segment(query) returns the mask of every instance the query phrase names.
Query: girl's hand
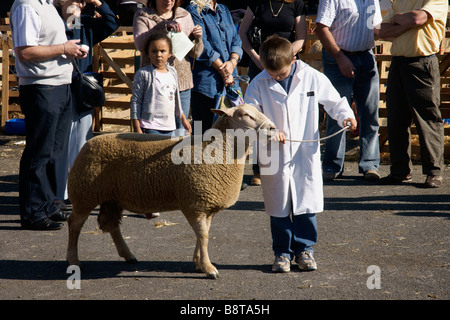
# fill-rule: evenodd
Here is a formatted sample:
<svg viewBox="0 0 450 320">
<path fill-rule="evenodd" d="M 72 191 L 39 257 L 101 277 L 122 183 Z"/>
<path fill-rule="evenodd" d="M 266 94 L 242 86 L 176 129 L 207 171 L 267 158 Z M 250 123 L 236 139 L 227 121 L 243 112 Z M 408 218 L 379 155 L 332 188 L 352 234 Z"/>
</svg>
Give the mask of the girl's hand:
<svg viewBox="0 0 450 320">
<path fill-rule="evenodd" d="M 183 114 L 181 118 L 181 121 L 183 126 L 187 132 L 186 135 L 192 133 L 192 130 L 191 125 L 184 114 Z"/>
<path fill-rule="evenodd" d="M 140 121 L 138 119 L 134 119 L 132 122 L 134 131 L 136 133 L 141 133 L 141 134 L 143 133 L 140 126 Z"/>
</svg>

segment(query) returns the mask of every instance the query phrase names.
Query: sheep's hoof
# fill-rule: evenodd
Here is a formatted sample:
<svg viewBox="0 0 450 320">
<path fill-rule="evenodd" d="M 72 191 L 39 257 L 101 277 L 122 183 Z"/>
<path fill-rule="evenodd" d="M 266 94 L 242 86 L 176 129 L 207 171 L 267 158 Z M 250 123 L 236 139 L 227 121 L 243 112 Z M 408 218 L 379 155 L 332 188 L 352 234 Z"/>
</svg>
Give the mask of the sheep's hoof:
<svg viewBox="0 0 450 320">
<path fill-rule="evenodd" d="M 136 258 L 132 258 L 128 260 L 126 260 L 127 265 L 128 264 L 137 264 L 138 262 Z"/>
<path fill-rule="evenodd" d="M 219 278 L 219 274 L 216 272 L 217 273 L 212 273 L 206 274 L 207 278 L 211 279 L 215 279 Z"/>
<path fill-rule="evenodd" d="M 207 278 L 211 279 L 215 279 L 219 278 L 219 273 L 216 268 L 214 271 L 207 273 L 206 274 Z"/>
</svg>

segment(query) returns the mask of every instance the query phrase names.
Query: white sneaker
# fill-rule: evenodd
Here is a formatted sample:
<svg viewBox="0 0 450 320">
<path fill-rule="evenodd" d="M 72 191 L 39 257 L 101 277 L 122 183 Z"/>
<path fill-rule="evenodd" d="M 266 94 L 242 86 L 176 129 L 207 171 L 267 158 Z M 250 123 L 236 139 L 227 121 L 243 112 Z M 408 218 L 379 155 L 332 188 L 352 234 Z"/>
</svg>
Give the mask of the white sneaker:
<svg viewBox="0 0 450 320">
<path fill-rule="evenodd" d="M 280 256 L 276 256 L 272 268 L 272 272 L 278 272 L 285 273 L 290 272 L 290 259 L 286 258 L 288 257 Z"/>
<path fill-rule="evenodd" d="M 315 270 L 317 269 L 317 265 L 312 253 L 313 252 L 307 251 L 302 251 L 299 256 L 296 256 L 295 260 L 298 265 L 300 270 L 309 271 Z"/>
</svg>

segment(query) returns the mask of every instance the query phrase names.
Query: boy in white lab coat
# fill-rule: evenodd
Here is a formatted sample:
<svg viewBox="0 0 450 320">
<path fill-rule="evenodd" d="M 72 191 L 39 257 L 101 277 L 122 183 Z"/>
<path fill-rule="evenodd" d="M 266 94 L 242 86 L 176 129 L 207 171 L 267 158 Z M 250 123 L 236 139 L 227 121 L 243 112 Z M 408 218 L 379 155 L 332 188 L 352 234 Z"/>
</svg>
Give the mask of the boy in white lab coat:
<svg viewBox="0 0 450 320">
<path fill-rule="evenodd" d="M 254 105 L 269 118 L 273 121 L 279 131 L 278 136 L 279 143 L 278 156 L 275 163 L 271 163 L 272 169 L 264 172 L 264 167 L 261 163 L 261 179 L 266 213 L 270 215 L 271 230 L 275 260 L 271 271 L 278 272 L 289 272 L 292 260 L 296 261 L 301 270 L 316 270 L 317 266 L 313 256 L 313 246 L 317 241 L 316 213 L 323 211 L 323 190 L 320 157 L 320 142 L 295 142 L 301 140 L 319 140 L 319 103 L 323 105 L 326 112 L 344 127 L 349 121 L 354 131 L 357 124 L 354 114 L 345 98 L 341 98 L 326 76 L 294 57 L 291 43 L 287 40 L 275 35 L 266 40 L 260 48 L 261 61 L 265 69 L 250 82 L 244 98 L 245 102 Z M 273 165 L 279 166 L 274 174 Z M 260 146 L 259 154 L 264 153 Z"/>
</svg>

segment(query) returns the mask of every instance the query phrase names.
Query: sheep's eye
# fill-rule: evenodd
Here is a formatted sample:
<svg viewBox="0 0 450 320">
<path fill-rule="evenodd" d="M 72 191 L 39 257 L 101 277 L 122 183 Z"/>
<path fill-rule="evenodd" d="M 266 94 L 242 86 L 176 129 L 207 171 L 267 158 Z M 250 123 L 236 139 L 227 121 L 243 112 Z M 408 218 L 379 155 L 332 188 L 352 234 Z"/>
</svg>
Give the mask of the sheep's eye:
<svg viewBox="0 0 450 320">
<path fill-rule="evenodd" d="M 245 117 L 245 116 L 250 118 L 251 120 L 255 120 L 252 116 L 248 114 L 244 114 L 243 116 Z"/>
</svg>

